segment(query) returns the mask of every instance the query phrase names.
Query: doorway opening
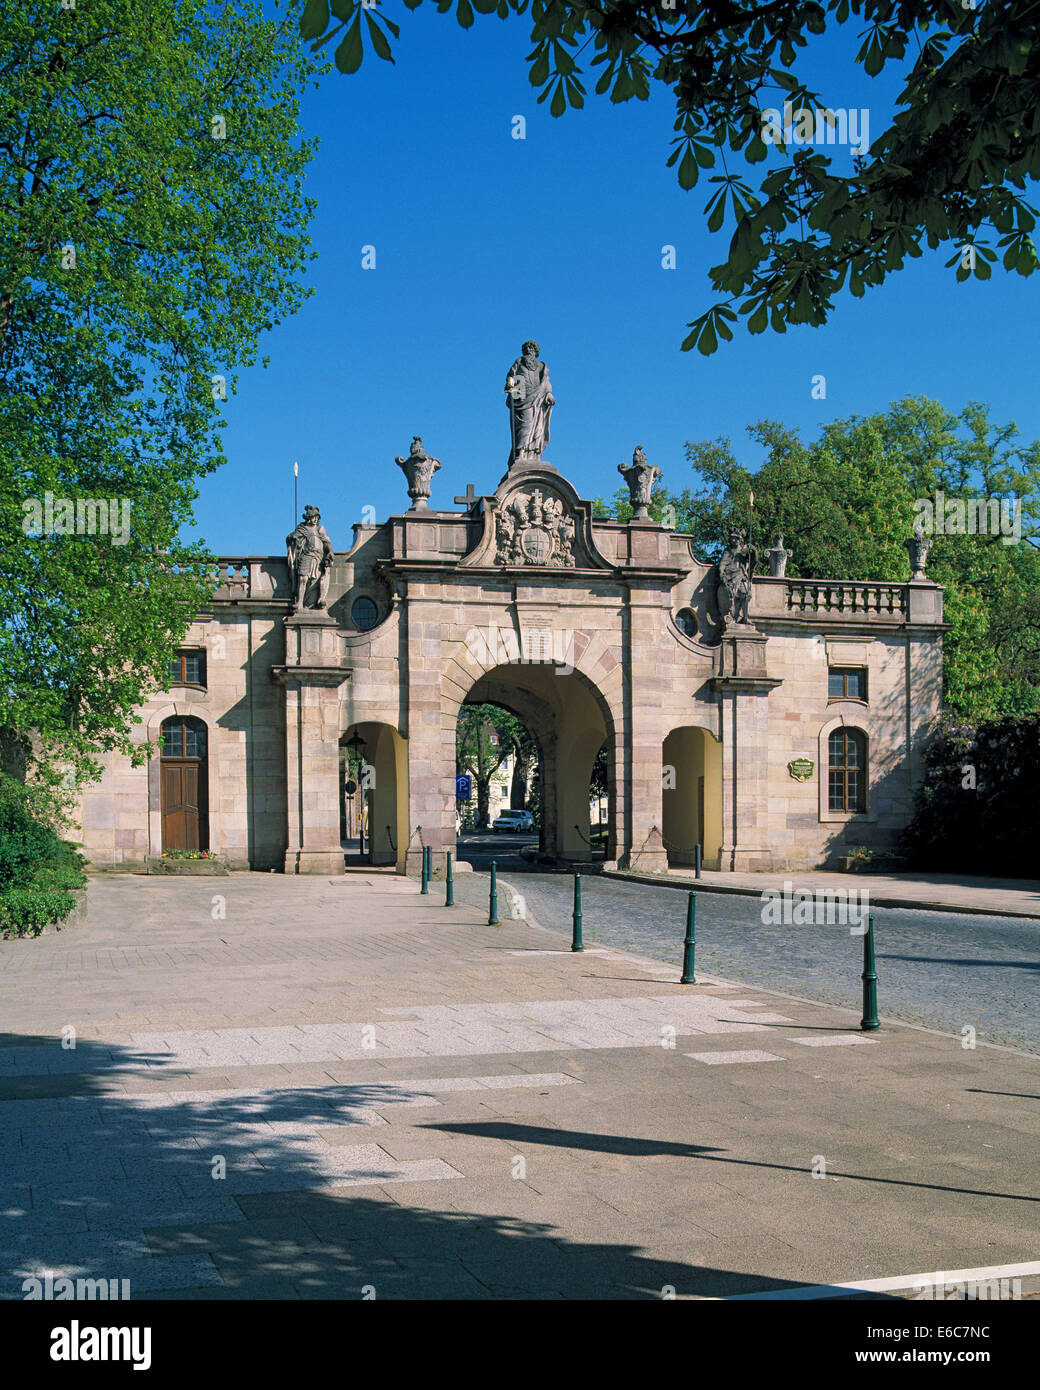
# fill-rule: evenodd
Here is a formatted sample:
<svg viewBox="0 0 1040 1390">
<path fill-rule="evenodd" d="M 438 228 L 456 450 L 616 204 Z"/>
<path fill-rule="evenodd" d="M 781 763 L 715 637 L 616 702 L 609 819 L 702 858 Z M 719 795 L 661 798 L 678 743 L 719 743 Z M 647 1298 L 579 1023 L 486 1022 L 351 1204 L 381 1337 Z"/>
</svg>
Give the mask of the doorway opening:
<svg viewBox="0 0 1040 1390">
<path fill-rule="evenodd" d="M 163 721 L 160 730 L 162 741 L 160 764 L 162 850 L 209 850 L 207 729 L 202 720 L 191 716 L 173 716 Z"/>
</svg>

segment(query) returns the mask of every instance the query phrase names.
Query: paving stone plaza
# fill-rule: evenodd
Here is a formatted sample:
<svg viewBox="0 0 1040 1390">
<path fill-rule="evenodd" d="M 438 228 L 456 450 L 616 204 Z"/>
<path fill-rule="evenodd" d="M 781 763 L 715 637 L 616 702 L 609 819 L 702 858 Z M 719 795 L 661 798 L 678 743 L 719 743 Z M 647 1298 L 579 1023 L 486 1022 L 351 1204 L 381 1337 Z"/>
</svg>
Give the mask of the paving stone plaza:
<svg viewBox="0 0 1040 1390">
<path fill-rule="evenodd" d="M 832 1284 L 881 1282 L 888 1297 L 912 1298 L 915 1275 L 1014 1266 L 1026 1297 L 1036 1284 L 1035 1154 L 1039 1124 L 1019 1099 L 1036 1091 L 1036 1057 L 890 1022 L 866 1036 L 855 1013 L 713 979 L 682 987 L 675 967 L 590 942 L 587 951 L 516 919 L 489 928 L 486 908 L 443 905 L 443 886 L 423 897 L 414 879 L 361 873 L 331 878 L 240 873 L 227 878 L 95 877 L 85 924 L 35 940 L 0 943 L 1 1294 L 24 1299 L 23 1281 L 44 1275 L 129 1280 L 131 1299 L 604 1299 L 823 1296 Z"/>
</svg>

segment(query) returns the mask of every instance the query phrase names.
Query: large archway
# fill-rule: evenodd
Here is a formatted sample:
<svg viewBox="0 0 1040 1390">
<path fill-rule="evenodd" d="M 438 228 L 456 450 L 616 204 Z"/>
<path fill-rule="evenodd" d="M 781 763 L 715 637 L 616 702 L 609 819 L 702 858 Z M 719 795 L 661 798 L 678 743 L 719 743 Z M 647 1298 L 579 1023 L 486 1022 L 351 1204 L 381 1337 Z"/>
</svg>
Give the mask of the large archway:
<svg viewBox="0 0 1040 1390">
<path fill-rule="evenodd" d="M 606 859 L 616 858 L 616 785 L 618 752 L 613 719 L 608 703 L 584 673 L 549 662 L 498 664 L 472 683 L 461 705 L 497 704 L 524 723 L 538 747 L 540 772 L 539 855 L 546 860 L 587 861 L 594 857 L 590 808 L 590 786 L 593 766 L 600 749 L 607 744 L 609 777 Z"/>
</svg>

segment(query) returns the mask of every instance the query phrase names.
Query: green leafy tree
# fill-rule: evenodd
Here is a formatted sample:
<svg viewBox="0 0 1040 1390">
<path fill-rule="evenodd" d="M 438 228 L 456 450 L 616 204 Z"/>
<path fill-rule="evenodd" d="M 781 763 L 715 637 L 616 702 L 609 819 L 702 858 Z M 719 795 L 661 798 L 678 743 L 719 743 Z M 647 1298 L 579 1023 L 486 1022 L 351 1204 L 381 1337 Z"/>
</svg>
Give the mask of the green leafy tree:
<svg viewBox="0 0 1040 1390">
<path fill-rule="evenodd" d="M 902 840 L 913 867 L 958 873 L 970 864 L 976 872 L 1014 876 L 1039 876 L 1035 856 L 1023 855 L 1023 847 L 1035 842 L 1037 828 L 1036 787 L 1040 772 L 1040 715 L 1034 713 L 979 721 L 945 717 L 927 749 L 924 779 L 916 797 L 914 818 Z"/>
<path fill-rule="evenodd" d="M 141 755 L 128 740 L 135 709 L 149 688 L 167 688 L 167 658 L 212 589 L 212 565 L 201 545 L 181 543 L 178 532 L 191 522 L 198 481 L 222 463 L 220 401 L 235 390 L 235 369 L 255 362 L 259 336 L 300 305 L 311 205 L 300 186 L 313 147 L 299 137 L 299 98 L 314 63 L 300 52 L 292 15 L 271 21 L 251 3 L 142 5 L 126 0 L 91 0 L 72 10 L 53 4 L 8 8 L 0 38 L 0 722 L 7 744 L 32 745 L 42 775 L 93 776 L 106 749 Z"/>
<path fill-rule="evenodd" d="M 1023 194 L 1040 173 L 1040 13 L 1034 0 L 977 4 L 969 0 L 678 0 L 670 7 L 650 0 L 435 0 L 439 13 L 453 12 L 464 29 L 479 15 L 527 15 L 530 25 L 529 78 L 555 117 L 585 103 L 584 62 L 597 76 L 595 93 L 616 103 L 648 99 L 653 83 L 668 90 L 676 110 L 670 164 L 685 190 L 706 179 L 710 192 L 703 210 L 710 233 L 730 232 L 725 259 L 709 272 L 720 298 L 694 320 L 682 346 L 711 354 L 741 315 L 752 333 L 826 321 L 840 292 L 859 297 L 928 249 L 945 248 L 956 280 L 988 279 L 998 256 L 1004 269 L 1027 277 L 1036 269 L 1035 210 Z M 399 37 L 398 23 L 355 0 L 307 0 L 301 5 L 300 34 L 319 48 L 336 37 L 335 66 L 351 74 L 362 65 L 366 39 L 378 57 L 393 62 L 390 39 Z M 850 68 L 901 82 L 887 126 L 868 145 L 861 129 L 853 159 L 822 153 L 839 138 L 849 112 L 835 110 L 805 79 L 826 62 L 834 91 L 848 90 Z M 851 27 L 861 42 L 850 66 L 840 41 Z M 422 0 L 403 0 L 407 10 L 417 9 Z"/>
<path fill-rule="evenodd" d="M 514 754 L 518 745 L 530 738 L 521 721 L 499 706 L 492 704 L 463 705 L 458 718 L 456 741 L 456 774 L 469 774 L 474 778 L 477 794 L 477 819 L 482 826 L 488 825 L 491 780 L 506 758 Z"/>
<path fill-rule="evenodd" d="M 510 788 L 510 808 L 515 809 L 527 809 L 528 792 L 533 771 L 538 761 L 538 746 L 527 728 L 521 724 L 518 732 L 513 733 L 513 765 Z"/>
<path fill-rule="evenodd" d="M 1040 443 L 1022 444 L 1015 424 L 993 424 L 984 405 L 972 402 L 958 416 L 928 398 L 906 398 L 882 414 L 832 422 L 810 445 L 777 422 L 759 422 L 747 432 L 766 454 L 755 473 L 737 459 L 728 439 L 688 443 L 685 451 L 698 479 L 696 487 L 671 495 L 658 488 L 654 501 L 657 516 L 671 506 L 679 529 L 691 535 L 695 553 L 706 563 L 717 559 L 733 526 L 751 527 L 760 549 L 760 571 L 769 572 L 763 552 L 781 532 L 792 552 L 787 573 L 793 577 L 858 581 L 907 580 L 910 572 L 906 547 L 920 500 L 986 498 L 1020 506 L 1021 540 L 1009 545 L 1001 534 L 935 534 L 927 561 L 927 576 L 944 587 L 944 619 L 952 626 L 944 638 L 944 694 L 949 711 L 978 718 L 1040 710 Z M 628 500 L 618 493 L 614 513 L 623 521 Z"/>
</svg>

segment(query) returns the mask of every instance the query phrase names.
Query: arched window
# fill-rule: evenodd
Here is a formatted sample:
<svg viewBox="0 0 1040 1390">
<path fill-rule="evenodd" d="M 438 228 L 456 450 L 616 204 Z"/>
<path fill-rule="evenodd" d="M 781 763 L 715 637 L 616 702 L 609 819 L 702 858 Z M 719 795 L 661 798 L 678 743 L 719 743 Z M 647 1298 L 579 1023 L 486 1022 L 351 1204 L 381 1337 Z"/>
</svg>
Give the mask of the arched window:
<svg viewBox="0 0 1040 1390">
<path fill-rule="evenodd" d="M 828 743 L 829 762 L 828 771 L 828 785 L 829 809 L 833 812 L 863 812 L 866 807 L 867 768 L 866 763 L 866 741 L 863 732 L 855 728 L 841 727 L 830 732 Z"/>
<path fill-rule="evenodd" d="M 351 617 L 356 630 L 363 632 L 371 629 L 378 623 L 378 611 L 375 603 L 371 598 L 365 596 L 357 598 L 351 607 Z"/>
<path fill-rule="evenodd" d="M 698 632 L 696 616 L 690 608 L 684 608 L 675 617 L 675 624 L 683 634 L 692 639 L 696 639 Z"/>
<path fill-rule="evenodd" d="M 165 720 L 161 726 L 162 746 L 162 759 L 204 758 L 206 754 L 206 726 L 202 721 L 194 717 L 175 716 Z"/>
</svg>

